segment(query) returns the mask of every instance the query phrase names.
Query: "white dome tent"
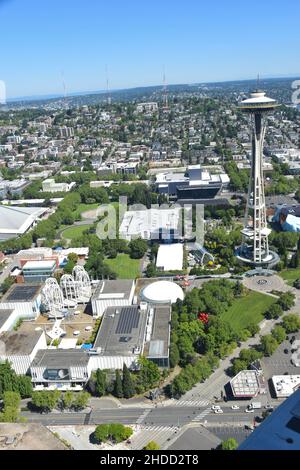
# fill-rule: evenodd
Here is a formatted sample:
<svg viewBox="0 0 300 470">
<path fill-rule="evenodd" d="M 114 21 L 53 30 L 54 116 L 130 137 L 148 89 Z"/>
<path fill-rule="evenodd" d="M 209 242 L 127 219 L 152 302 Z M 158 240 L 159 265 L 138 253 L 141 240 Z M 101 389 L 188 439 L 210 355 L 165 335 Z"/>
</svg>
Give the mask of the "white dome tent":
<svg viewBox="0 0 300 470">
<path fill-rule="evenodd" d="M 176 303 L 177 299 L 184 300 L 184 294 L 182 288 L 177 284 L 173 282 L 169 281 L 161 280 L 163 281 L 157 281 L 150 284 L 141 290 L 141 299 L 149 303 L 157 304 L 164 303 Z"/>
</svg>

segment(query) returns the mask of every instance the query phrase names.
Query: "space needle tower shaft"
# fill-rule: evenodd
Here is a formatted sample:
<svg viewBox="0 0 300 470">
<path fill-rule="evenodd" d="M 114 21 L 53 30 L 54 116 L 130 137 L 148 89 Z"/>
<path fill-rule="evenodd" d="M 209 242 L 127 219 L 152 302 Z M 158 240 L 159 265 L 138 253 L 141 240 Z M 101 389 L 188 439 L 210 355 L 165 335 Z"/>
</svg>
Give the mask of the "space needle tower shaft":
<svg viewBox="0 0 300 470">
<path fill-rule="evenodd" d="M 275 109 L 278 105 L 275 100 L 267 97 L 264 92 L 257 90 L 252 93 L 250 98 L 244 100 L 240 103 L 239 107 L 242 111 L 251 114 L 252 147 L 251 158 L 251 172 L 249 182 L 247 201 L 244 225 L 242 232 L 244 242 L 240 250 L 241 258 L 248 263 L 258 266 L 266 265 L 272 261 L 273 255 L 269 250 L 268 239 L 271 230 L 267 227 L 264 187 L 263 168 L 263 151 L 264 139 L 266 131 L 266 122 L 265 115 Z"/>
</svg>

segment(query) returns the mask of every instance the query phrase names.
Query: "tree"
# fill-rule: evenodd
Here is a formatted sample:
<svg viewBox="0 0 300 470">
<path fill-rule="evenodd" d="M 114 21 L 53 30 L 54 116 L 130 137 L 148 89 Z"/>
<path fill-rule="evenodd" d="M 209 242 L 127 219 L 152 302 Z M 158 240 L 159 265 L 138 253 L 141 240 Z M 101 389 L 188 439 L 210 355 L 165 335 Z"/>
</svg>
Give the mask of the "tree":
<svg viewBox="0 0 300 470">
<path fill-rule="evenodd" d="M 111 423 L 109 424 L 102 424 L 97 426 L 93 434 L 94 440 L 99 443 L 105 442 L 109 440 L 114 443 L 118 443 L 128 439 L 132 435 L 133 431 L 131 428 L 119 423 Z"/>
<path fill-rule="evenodd" d="M 295 314 L 290 314 L 285 316 L 284 316 L 282 320 L 282 325 L 286 332 L 287 334 L 297 332 L 300 328 L 300 318 Z"/>
<path fill-rule="evenodd" d="M 142 449 L 144 450 L 160 450 L 160 446 L 154 441 L 149 441 L 147 445 Z"/>
<path fill-rule="evenodd" d="M 149 360 L 142 356 L 139 359 L 140 370 L 138 374 L 140 384 L 141 383 L 142 383 L 145 389 L 151 388 L 157 385 L 160 379 L 160 372 L 158 366 L 153 362 Z"/>
<path fill-rule="evenodd" d="M 123 388 L 121 376 L 119 370 L 116 370 L 116 373 L 114 385 L 114 389 L 113 393 L 115 397 L 120 398 L 124 397 L 123 396 Z"/>
<path fill-rule="evenodd" d="M 17 409 L 19 408 L 21 399 L 20 394 L 17 392 L 8 391 L 4 393 L 3 397 L 3 401 L 4 407 L 11 406 L 9 407 L 13 407 Z"/>
<path fill-rule="evenodd" d="M 223 441 L 221 444 L 221 449 L 227 451 L 236 450 L 238 446 L 238 442 L 233 438 L 228 438 L 228 439 Z"/>
<path fill-rule="evenodd" d="M 69 409 L 72 407 L 74 400 L 74 394 L 72 391 L 68 390 L 69 391 L 64 392 L 62 396 L 62 403 L 63 407 Z"/>
<path fill-rule="evenodd" d="M 279 303 L 275 303 L 271 305 L 265 313 L 265 317 L 268 319 L 277 319 L 283 314 L 283 310 L 281 305 Z"/>
<path fill-rule="evenodd" d="M 300 289 L 300 278 L 299 278 L 295 280 L 293 284 L 293 288 L 294 287 L 298 289 Z"/>
<path fill-rule="evenodd" d="M 285 292 L 280 295 L 278 302 L 278 303 L 282 308 L 285 311 L 290 309 L 294 306 L 295 302 L 295 294 L 294 294 L 291 292 Z"/>
<path fill-rule="evenodd" d="M 76 411 L 78 411 L 85 408 L 88 404 L 90 396 L 91 395 L 87 392 L 85 391 L 81 391 L 77 393 L 76 392 L 75 400 L 74 398 L 73 406 Z"/>
<path fill-rule="evenodd" d="M 125 363 L 124 362 L 123 369 L 123 377 L 122 382 L 123 392 L 124 398 L 129 398 L 133 397 L 135 393 L 135 389 L 131 374 Z"/>
<path fill-rule="evenodd" d="M 284 341 L 286 337 L 286 333 L 285 329 L 281 326 L 280 325 L 277 325 L 272 329 L 271 333 L 272 335 L 276 340 L 279 344 L 283 342 Z"/>
<path fill-rule="evenodd" d="M 148 264 L 146 270 L 146 275 L 148 278 L 155 277 L 156 273 L 157 273 L 156 269 L 155 264 L 151 262 L 151 263 Z"/>
<path fill-rule="evenodd" d="M 129 246 L 130 253 L 130 257 L 134 259 L 138 259 L 142 258 L 145 254 L 148 248 L 147 241 L 140 238 L 138 238 L 130 241 Z"/>
<path fill-rule="evenodd" d="M 105 372 L 99 369 L 98 368 L 95 375 L 96 375 L 95 387 L 97 395 L 101 397 L 101 396 L 105 395 L 106 391 L 106 387 L 107 385 L 106 381 L 107 381 Z"/>
<path fill-rule="evenodd" d="M 233 375 L 237 375 L 240 371 L 245 370 L 246 370 L 248 366 L 247 362 L 240 359 L 234 359 L 232 367 L 232 373 Z"/>
<path fill-rule="evenodd" d="M 53 390 L 55 391 L 33 391 L 32 395 L 32 399 L 31 401 L 34 407 L 35 407 L 41 411 L 47 412 L 51 411 L 58 406 L 59 399 L 61 398 L 61 392 L 57 390 Z"/>
<path fill-rule="evenodd" d="M 3 397 L 3 394 L 7 391 L 11 391 L 18 392 L 18 380 L 17 376 L 15 372 L 11 367 L 10 362 L 6 361 L 0 364 L 0 399 L 4 398 Z"/>
<path fill-rule="evenodd" d="M 266 335 L 261 337 L 261 347 L 264 354 L 264 355 L 269 356 L 270 356 L 275 352 L 279 345 L 276 339 L 270 334 Z"/>
<path fill-rule="evenodd" d="M 22 399 L 24 398 L 28 398 L 32 396 L 33 389 L 31 379 L 31 377 L 23 375 L 19 375 L 18 377 L 17 375 L 18 390 L 20 394 Z"/>
<path fill-rule="evenodd" d="M 100 443 L 105 442 L 108 440 L 109 434 L 110 424 L 102 424 L 97 426 L 93 434 L 94 436 L 95 441 L 100 444 Z"/>
</svg>

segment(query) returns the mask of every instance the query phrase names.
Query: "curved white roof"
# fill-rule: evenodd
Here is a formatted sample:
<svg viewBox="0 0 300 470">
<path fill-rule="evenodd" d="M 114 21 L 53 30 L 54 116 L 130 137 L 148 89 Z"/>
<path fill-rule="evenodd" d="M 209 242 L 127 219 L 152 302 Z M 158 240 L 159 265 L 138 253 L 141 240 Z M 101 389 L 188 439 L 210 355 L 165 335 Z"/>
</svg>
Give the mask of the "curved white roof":
<svg viewBox="0 0 300 470">
<path fill-rule="evenodd" d="M 173 282 L 169 281 L 157 281 L 147 286 L 142 290 L 141 295 L 143 299 L 147 302 L 152 303 L 175 303 L 177 299 L 184 300 L 184 294 L 182 288 L 177 284 Z"/>
</svg>

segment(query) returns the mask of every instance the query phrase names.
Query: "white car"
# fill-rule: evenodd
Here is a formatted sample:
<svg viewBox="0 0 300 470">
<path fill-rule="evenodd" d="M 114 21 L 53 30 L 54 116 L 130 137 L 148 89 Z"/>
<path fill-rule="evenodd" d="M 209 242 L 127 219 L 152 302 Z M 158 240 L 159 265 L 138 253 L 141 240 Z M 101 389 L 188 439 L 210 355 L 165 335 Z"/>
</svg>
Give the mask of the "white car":
<svg viewBox="0 0 300 470">
<path fill-rule="evenodd" d="M 232 405 L 231 408 L 233 410 L 238 410 L 241 408 L 237 405 Z"/>
<path fill-rule="evenodd" d="M 245 411 L 247 413 L 254 413 L 254 409 L 250 408 L 246 408 Z"/>
<path fill-rule="evenodd" d="M 216 414 L 223 414 L 223 411 L 220 407 L 219 409 L 215 409 L 214 412 Z"/>
<path fill-rule="evenodd" d="M 218 405 L 213 405 L 211 408 L 212 411 L 218 410 L 222 408 Z"/>
</svg>

